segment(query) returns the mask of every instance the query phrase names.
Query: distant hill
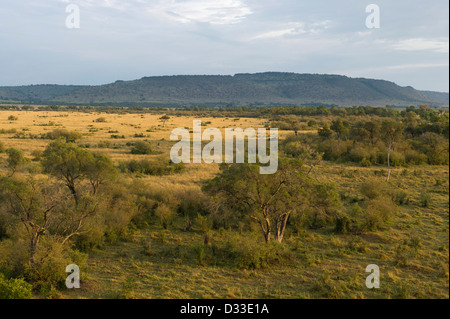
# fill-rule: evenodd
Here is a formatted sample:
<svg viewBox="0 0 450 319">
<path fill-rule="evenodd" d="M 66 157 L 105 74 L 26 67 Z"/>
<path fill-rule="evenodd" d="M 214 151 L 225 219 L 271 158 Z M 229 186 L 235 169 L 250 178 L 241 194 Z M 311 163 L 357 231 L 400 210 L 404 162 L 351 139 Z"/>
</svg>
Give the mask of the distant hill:
<svg viewBox="0 0 450 319">
<path fill-rule="evenodd" d="M 149 106 L 166 105 L 170 106 L 183 105 L 319 105 L 317 104 L 347 106 L 360 105 L 383 106 L 387 105 L 404 106 L 426 104 L 433 106 L 449 106 L 449 93 L 416 90 L 411 87 L 402 87 L 392 82 L 387 81 L 362 78 L 352 78 L 340 75 L 304 74 L 272 72 L 265 73 L 226 75 L 186 75 L 145 77 L 138 80 L 128 81 L 117 81 L 111 84 L 92 86 L 37 85 L 13 87 L 0 87 L 0 101 L 19 101 L 25 103 L 94 105 L 134 105 Z"/>
</svg>

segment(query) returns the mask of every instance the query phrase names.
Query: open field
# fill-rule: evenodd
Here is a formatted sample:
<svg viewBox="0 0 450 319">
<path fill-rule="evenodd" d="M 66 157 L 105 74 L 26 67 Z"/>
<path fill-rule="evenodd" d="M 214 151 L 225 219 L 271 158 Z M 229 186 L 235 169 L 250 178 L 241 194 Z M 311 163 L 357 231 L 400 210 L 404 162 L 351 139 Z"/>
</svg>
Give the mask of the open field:
<svg viewBox="0 0 450 319">
<path fill-rule="evenodd" d="M 71 290 L 63 288 L 34 292 L 34 297 L 73 298 L 449 298 L 449 170 L 447 165 L 417 165 L 406 167 L 393 167 L 389 184 L 389 193 L 402 192 L 405 199 L 392 216 L 379 230 L 344 234 L 336 233 L 332 225 L 316 228 L 288 227 L 283 242 L 283 259 L 266 267 L 249 267 L 221 257 L 221 252 L 228 250 L 229 240 L 237 236 L 245 243 L 254 242 L 264 245 L 264 240 L 253 226 L 244 224 L 239 230 L 223 227 L 211 228 L 207 231 L 209 242 L 204 245 L 205 233 L 200 218 L 194 222 L 192 230 L 185 231 L 183 216 L 176 215 L 167 228 L 153 219 L 146 227 L 130 227 L 123 239 L 95 247 L 89 252 L 86 263 L 81 269 L 82 277 L 81 289 Z M 166 113 L 120 114 L 94 112 L 8 111 L 0 111 L 0 141 L 6 149 L 12 147 L 23 150 L 26 157 L 32 159 L 38 151 L 44 151 L 50 140 L 40 136 L 56 129 L 64 129 L 81 133 L 78 144 L 91 151 L 107 155 L 117 167 L 122 160 L 141 159 L 168 161 L 170 148 L 173 143 L 168 139 L 173 128 L 184 127 L 191 129 L 195 116 L 172 116 L 164 123 L 159 119 Z M 361 201 L 360 184 L 373 179 L 385 184 L 386 167 L 377 165 L 363 167 L 351 164 L 322 161 L 314 169 L 314 179 L 320 183 L 333 183 L 348 207 Z M 219 164 L 185 164 L 185 170 L 179 173 L 161 176 L 121 174 L 122 181 L 138 180 L 146 190 L 170 194 L 191 190 L 200 192 L 202 185 L 219 174 Z M 202 122 L 209 122 L 206 127 L 229 128 L 265 127 L 268 121 L 263 118 L 232 118 L 202 117 Z M 365 285 L 366 274 L 365 269 L 368 264 L 376 264 L 381 268 L 380 289 L 367 289 Z M 149 141 L 156 154 L 136 155 L 130 153 L 130 144 L 139 140 Z M 0 175 L 9 175 L 5 162 L 8 154 L 0 153 Z M 26 169 L 38 164 L 31 160 L 18 174 L 26 174 Z M 280 130 L 280 141 L 295 131 Z M 298 134 L 318 131 L 313 129 L 307 131 L 299 130 Z M 9 121 L 10 116 L 18 118 Z"/>
</svg>

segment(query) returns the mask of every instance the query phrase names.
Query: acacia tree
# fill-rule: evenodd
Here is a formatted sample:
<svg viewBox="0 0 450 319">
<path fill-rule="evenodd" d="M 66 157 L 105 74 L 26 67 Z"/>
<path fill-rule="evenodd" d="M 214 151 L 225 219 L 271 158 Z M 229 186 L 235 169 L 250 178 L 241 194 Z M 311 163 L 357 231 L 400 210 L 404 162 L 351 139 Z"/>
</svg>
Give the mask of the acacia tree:
<svg viewBox="0 0 450 319">
<path fill-rule="evenodd" d="M 21 223 L 25 228 L 29 245 L 29 254 L 28 261 L 30 265 L 36 263 L 35 256 L 38 250 L 41 239 L 45 236 L 51 237 L 56 242 L 64 244 L 72 237 L 84 233 L 84 221 L 96 212 L 98 204 L 93 198 L 83 198 L 83 204 L 76 209 L 72 195 L 58 183 L 53 182 L 43 179 L 38 180 L 31 176 L 26 179 L 19 179 L 8 177 L 0 178 L 0 209 L 13 219 L 10 220 Z"/>
<path fill-rule="evenodd" d="M 58 140 L 51 142 L 47 147 L 43 153 L 41 163 L 44 169 L 44 172 L 51 174 L 62 180 L 71 192 L 77 207 L 79 203 L 79 198 L 76 186 L 77 182 L 85 175 L 85 169 L 90 162 L 92 162 L 92 153 L 62 139 L 58 139 Z"/>
<path fill-rule="evenodd" d="M 6 159 L 8 167 L 11 171 L 11 175 L 9 176 L 13 176 L 17 169 L 27 161 L 27 160 L 24 156 L 24 152 L 20 150 L 15 148 L 9 148 L 5 151 L 8 155 L 7 159 Z"/>
<path fill-rule="evenodd" d="M 80 201 L 77 189 L 77 185 L 80 180 L 87 178 L 92 186 L 92 195 L 96 194 L 100 185 L 104 183 L 106 180 L 114 178 L 116 172 L 110 159 L 103 155 L 95 154 L 87 150 L 81 148 L 75 144 L 60 139 L 51 142 L 43 153 L 41 162 L 45 172 L 55 176 L 63 181 L 70 191 L 75 201 L 76 207 L 78 207 Z"/>
<path fill-rule="evenodd" d="M 100 186 L 109 180 L 113 180 L 117 176 L 117 172 L 113 165 L 112 160 L 108 157 L 104 155 L 93 153 L 91 160 L 86 163 L 85 171 L 85 175 L 89 182 L 92 187 L 92 195 L 96 195 Z"/>
<path fill-rule="evenodd" d="M 208 194 L 223 202 L 226 207 L 246 214 L 258 224 L 266 242 L 270 241 L 273 237 L 278 242 L 282 242 L 289 216 L 307 205 L 310 198 L 309 189 L 312 183 L 303 171 L 301 161 L 296 159 L 284 159 L 279 161 L 279 166 L 276 173 L 269 175 L 259 174 L 259 164 L 223 164 L 221 168 L 221 174 L 212 180 L 204 187 L 204 191 Z"/>
<path fill-rule="evenodd" d="M 163 123 L 163 129 L 165 126 L 165 122 L 171 118 L 167 115 L 165 115 L 159 118 Z"/>
</svg>

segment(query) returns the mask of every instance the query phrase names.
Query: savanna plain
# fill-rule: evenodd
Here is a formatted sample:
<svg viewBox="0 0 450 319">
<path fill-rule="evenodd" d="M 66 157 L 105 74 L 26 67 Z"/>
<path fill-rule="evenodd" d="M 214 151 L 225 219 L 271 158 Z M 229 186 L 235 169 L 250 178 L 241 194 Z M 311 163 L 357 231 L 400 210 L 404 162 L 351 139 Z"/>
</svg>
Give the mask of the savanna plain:
<svg viewBox="0 0 450 319">
<path fill-rule="evenodd" d="M 0 111 L 0 298 L 276 298 L 449 298 L 449 228 L 448 109 L 435 109 L 425 106 L 404 108 L 338 107 L 208 108 L 125 108 L 3 105 Z M 217 128 L 224 134 L 225 128 L 279 128 L 279 169 L 274 175 L 260 175 L 257 164 L 172 163 L 168 152 L 176 142 L 170 140 L 170 132 L 179 126 L 192 132 L 193 120 L 202 120 L 202 129 Z M 81 281 L 79 290 L 65 288 L 66 268 L 71 263 L 80 267 Z M 366 288 L 366 266 L 377 264 L 380 270 L 380 289 Z"/>
</svg>

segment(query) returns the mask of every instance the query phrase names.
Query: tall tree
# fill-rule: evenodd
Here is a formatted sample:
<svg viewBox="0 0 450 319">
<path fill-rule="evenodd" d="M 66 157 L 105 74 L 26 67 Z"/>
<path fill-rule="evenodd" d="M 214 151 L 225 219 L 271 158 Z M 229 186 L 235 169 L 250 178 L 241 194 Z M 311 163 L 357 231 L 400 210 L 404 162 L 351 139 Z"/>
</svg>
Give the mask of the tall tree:
<svg viewBox="0 0 450 319">
<path fill-rule="evenodd" d="M 92 153 L 72 143 L 67 142 L 62 139 L 58 139 L 58 140 L 51 142 L 47 147 L 43 153 L 41 162 L 45 172 L 53 175 L 62 180 L 68 188 L 74 198 L 76 204 L 78 207 L 79 198 L 76 186 L 79 180 L 83 178 L 86 173 L 86 170 L 89 164 L 93 162 L 93 157 Z"/>
<path fill-rule="evenodd" d="M 24 157 L 24 153 L 20 150 L 15 148 L 9 148 L 5 151 L 8 155 L 7 159 L 6 159 L 8 167 L 11 171 L 11 175 L 9 176 L 13 176 L 18 168 L 25 163 L 26 163 L 27 159 Z"/>
<path fill-rule="evenodd" d="M 390 120 L 384 120 L 381 126 L 382 138 L 386 146 L 387 150 L 387 159 L 388 171 L 386 181 L 389 181 L 391 172 L 390 159 L 391 152 L 393 151 L 395 143 L 399 141 L 402 136 L 403 131 L 403 127 L 401 123 L 396 121 Z"/>
<path fill-rule="evenodd" d="M 221 174 L 212 180 L 204 187 L 204 191 L 222 201 L 227 208 L 246 214 L 258 224 L 266 242 L 270 241 L 273 237 L 278 242 L 282 242 L 288 220 L 291 214 L 303 208 L 309 202 L 311 181 L 302 170 L 302 161 L 294 159 L 284 159 L 279 162 L 279 166 L 276 173 L 269 175 L 259 174 L 259 164 L 223 164 L 221 168 Z"/>
</svg>

